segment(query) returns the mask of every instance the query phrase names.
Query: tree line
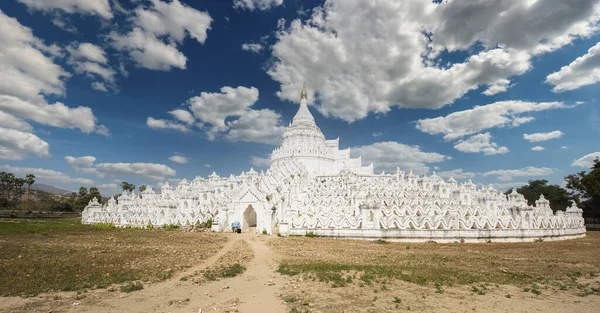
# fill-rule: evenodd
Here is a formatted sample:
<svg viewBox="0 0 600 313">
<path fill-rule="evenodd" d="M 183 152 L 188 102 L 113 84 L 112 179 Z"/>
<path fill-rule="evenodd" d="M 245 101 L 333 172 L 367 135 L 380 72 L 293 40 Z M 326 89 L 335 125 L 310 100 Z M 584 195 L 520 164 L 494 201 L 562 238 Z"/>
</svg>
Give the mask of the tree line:
<svg viewBox="0 0 600 313">
<path fill-rule="evenodd" d="M 564 177 L 566 189 L 558 185 L 548 185 L 548 180 L 530 180 L 528 184 L 516 189 L 520 193 L 525 197 L 529 205 L 534 205 L 536 200 L 543 194 L 546 199 L 550 201 L 550 206 L 555 213 L 558 210 L 564 210 L 574 202 L 583 210 L 584 217 L 600 217 L 600 159 L 595 159 L 590 171 L 582 171 L 575 174 L 571 174 Z M 505 193 L 510 194 L 510 190 Z"/>
<path fill-rule="evenodd" d="M 32 190 L 31 187 L 35 182 L 35 175 L 31 174 L 27 174 L 24 178 L 17 177 L 12 173 L 4 172 L 0 172 L 0 209 L 9 210 L 42 211 L 64 211 L 68 212 L 72 211 L 77 212 L 82 211 L 95 196 L 100 202 L 104 201 L 97 187 L 81 187 L 78 193 L 73 193 L 65 195 L 59 195 L 39 190 Z"/>
</svg>

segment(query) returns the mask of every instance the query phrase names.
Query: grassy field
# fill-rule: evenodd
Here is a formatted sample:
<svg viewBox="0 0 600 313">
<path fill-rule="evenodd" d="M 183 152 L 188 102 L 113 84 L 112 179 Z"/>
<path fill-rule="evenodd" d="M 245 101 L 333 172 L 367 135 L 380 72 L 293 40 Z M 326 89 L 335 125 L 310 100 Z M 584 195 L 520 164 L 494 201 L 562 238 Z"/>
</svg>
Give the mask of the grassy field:
<svg viewBox="0 0 600 313">
<path fill-rule="evenodd" d="M 0 296 L 28 296 L 50 291 L 70 291 L 91 288 L 103 288 L 114 283 L 119 284 L 137 281 L 159 281 L 169 278 L 176 272 L 202 262 L 222 248 L 227 239 L 217 234 L 180 231 L 127 229 L 82 225 L 79 218 L 62 219 L 26 220 L 0 219 Z"/>
<path fill-rule="evenodd" d="M 280 263 L 278 271 L 283 274 L 292 276 L 301 275 L 305 278 L 330 283 L 334 287 L 342 287 L 350 283 L 369 285 L 378 282 L 397 279 L 415 284 L 436 286 L 467 285 L 479 283 L 506 284 L 518 286 L 530 286 L 534 284 L 551 285 L 561 289 L 576 288 L 584 288 L 577 282 L 581 278 L 595 279 L 600 273 L 600 232 L 589 232 L 585 238 L 565 241 L 525 243 L 447 244 L 425 243 L 400 243 L 344 240 L 298 237 L 276 239 L 272 244 Z"/>
</svg>

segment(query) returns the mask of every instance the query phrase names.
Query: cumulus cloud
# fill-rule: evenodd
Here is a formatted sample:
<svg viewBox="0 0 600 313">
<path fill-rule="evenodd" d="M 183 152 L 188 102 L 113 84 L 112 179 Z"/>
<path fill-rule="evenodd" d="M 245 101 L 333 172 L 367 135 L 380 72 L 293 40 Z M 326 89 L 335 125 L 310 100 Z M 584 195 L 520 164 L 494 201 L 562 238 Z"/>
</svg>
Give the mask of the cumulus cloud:
<svg viewBox="0 0 600 313">
<path fill-rule="evenodd" d="M 473 172 L 464 172 L 464 170 L 460 168 L 454 170 L 437 172 L 436 174 L 441 177 L 445 179 L 453 178 L 457 180 L 461 180 L 470 179 L 476 176 L 477 174 Z"/>
<path fill-rule="evenodd" d="M 138 66 L 154 70 L 168 71 L 174 68 L 186 69 L 187 56 L 178 50 L 177 45 L 181 44 L 188 35 L 200 43 L 204 43 L 207 37 L 207 31 L 210 27 L 212 20 L 208 13 L 197 10 L 177 0 L 166 2 L 158 0 L 151 0 L 148 6 L 139 6 L 135 11 L 135 16 L 131 19 L 133 24 L 131 31 L 123 35 L 114 31 L 107 35 L 113 47 L 118 50 L 127 51 Z"/>
<path fill-rule="evenodd" d="M 246 9 L 251 11 L 255 10 L 259 10 L 264 11 L 283 4 L 283 0 L 233 0 L 233 7 L 235 8 Z"/>
<path fill-rule="evenodd" d="M 500 191 L 504 192 L 510 190 L 514 188 L 519 188 L 523 186 L 528 185 L 528 182 L 510 182 L 506 183 L 494 183 L 492 184 L 494 188 Z"/>
<path fill-rule="evenodd" d="M 600 42 L 588 50 L 588 52 L 584 55 L 579 57 L 567 66 L 563 66 L 560 70 L 551 74 L 546 77 L 546 82 L 554 86 L 553 91 L 556 92 L 560 92 L 577 89 L 581 87 L 593 84 L 600 81 Z"/>
<path fill-rule="evenodd" d="M 84 74 L 95 80 L 99 79 L 105 82 L 99 82 L 97 81 L 92 83 L 92 88 L 101 91 L 108 91 L 107 84 L 113 89 L 116 89 L 115 81 L 116 72 L 105 64 L 108 62 L 104 50 L 98 46 L 90 43 L 78 43 L 74 42 L 66 48 L 70 55 L 68 61 L 68 62 L 74 69 L 77 74 Z"/>
<path fill-rule="evenodd" d="M 275 145 L 279 142 L 285 129 L 282 122 L 280 114 L 268 109 L 263 109 L 261 110 L 250 110 L 248 111 L 238 119 L 228 122 L 227 125 L 230 129 L 229 133 L 225 137 L 232 141 L 242 141 L 262 143 Z"/>
<path fill-rule="evenodd" d="M 573 107 L 560 102 L 544 102 L 508 101 L 501 101 L 481 106 L 476 106 L 472 109 L 455 112 L 445 116 L 435 118 L 421 119 L 417 121 L 416 128 L 421 131 L 430 134 L 443 134 L 445 140 L 453 140 L 468 135 L 475 134 L 488 129 L 493 128 L 512 126 L 517 126 L 532 121 L 534 117 L 523 117 L 522 114 L 526 113 L 543 111 L 553 109 Z"/>
<path fill-rule="evenodd" d="M 190 159 L 190 158 L 177 154 L 170 157 L 169 158 L 170 161 L 180 164 L 187 164 Z"/>
<path fill-rule="evenodd" d="M 546 176 L 554 173 L 555 169 L 543 167 L 541 168 L 529 166 L 524 168 L 519 169 L 503 170 L 495 170 L 486 172 L 481 175 L 486 176 L 497 176 L 498 179 L 504 181 L 512 180 L 513 177 L 531 177 Z"/>
<path fill-rule="evenodd" d="M 192 114 L 188 111 L 180 109 L 178 109 L 168 112 L 170 114 L 176 119 L 189 125 L 190 125 L 194 124 L 195 120 L 195 119 Z"/>
<path fill-rule="evenodd" d="M 43 125 L 47 125 L 61 128 L 78 129 L 85 133 L 90 133 L 95 131 L 97 127 L 96 123 L 96 119 L 91 109 L 87 107 L 80 106 L 75 108 L 70 108 L 60 102 L 53 104 L 42 103 L 38 104 L 23 100 L 13 96 L 4 95 L 0 95 L 0 110 L 26 119 L 31 120 Z"/>
<path fill-rule="evenodd" d="M 230 141 L 241 141 L 271 144 L 276 144 L 285 129 L 280 114 L 270 109 L 255 110 L 250 107 L 258 101 L 259 93 L 257 88 L 240 86 L 235 88 L 226 86 L 216 93 L 203 92 L 198 96 L 190 98 L 186 103 L 191 113 L 187 110 L 179 109 L 167 112 L 177 120 L 173 121 L 148 117 L 147 125 L 152 128 L 170 128 L 185 132 L 191 131 L 189 127 L 194 125 L 205 131 L 209 140 L 215 140 L 218 135 L 222 135 Z"/>
<path fill-rule="evenodd" d="M 590 168 L 593 166 L 594 162 L 593 162 L 596 158 L 600 158 L 600 152 L 593 152 L 573 161 L 571 165 L 572 166 L 574 166 L 586 168 Z"/>
<path fill-rule="evenodd" d="M 159 181 L 164 179 L 168 176 L 176 176 L 176 171 L 167 166 L 162 164 L 146 163 L 100 163 L 95 166 L 95 168 L 99 173 L 107 175 L 121 175 L 140 176 Z"/>
<path fill-rule="evenodd" d="M 31 133 L 21 131 L 14 129 L 5 128 L 0 126 L 0 133 L 2 134 L 0 137 L 0 159 L 11 160 L 20 160 L 26 157 L 30 153 L 34 154 L 41 157 L 46 157 L 50 156 L 48 143 Z"/>
<path fill-rule="evenodd" d="M 72 59 L 76 61 L 89 61 L 102 64 L 106 64 L 108 61 L 105 54 L 104 50 L 100 47 L 94 44 L 90 43 L 79 43 L 75 42 L 68 46 L 66 49 L 69 53 Z"/>
<path fill-rule="evenodd" d="M 68 73 L 60 66 L 54 63 L 51 55 L 46 55 L 49 48 L 41 40 L 34 36 L 30 28 L 23 26 L 15 19 L 7 16 L 0 9 L 0 29 L 4 30 L 0 34 L 0 56 L 0 94 L 18 97 L 27 101 L 43 101 L 41 94 L 63 96 L 65 87 L 63 79 L 68 77 Z"/>
<path fill-rule="evenodd" d="M 36 122 L 40 124 L 63 128 L 78 129 L 85 133 L 97 131 L 96 118 L 90 108 L 81 106 L 73 108 L 67 106 L 60 102 L 48 104 L 44 97 L 48 95 L 63 96 L 65 89 L 64 79 L 69 76 L 62 67 L 54 63 L 53 57 L 62 55 L 59 47 L 46 45 L 39 39 L 34 36 L 30 28 L 23 26 L 15 19 L 7 16 L 0 11 L 0 40 L 0 82 L 0 111 L 15 117 Z"/>
<path fill-rule="evenodd" d="M 490 141 L 492 137 L 489 132 L 484 133 L 472 136 L 466 140 L 462 140 L 458 141 L 454 148 L 462 152 L 471 153 L 475 153 L 482 152 L 486 155 L 504 154 L 509 152 L 508 148 L 504 146 L 500 147 L 495 143 Z"/>
<path fill-rule="evenodd" d="M 547 140 L 559 138 L 564 135 L 564 133 L 558 130 L 557 130 L 549 132 L 543 133 L 523 134 L 523 138 L 531 142 L 534 142 L 547 141 Z"/>
<path fill-rule="evenodd" d="M 225 118 L 232 117 L 241 116 L 258 100 L 259 92 L 257 88 L 251 87 L 249 88 L 241 86 L 234 88 L 227 86 L 221 88 L 221 93 L 216 93 L 202 92 L 200 96 L 193 97 L 187 101 L 188 104 L 195 117 L 203 123 L 211 126 L 210 132 L 215 132 L 225 131 L 229 128 L 225 122 Z"/>
<path fill-rule="evenodd" d="M 452 158 L 451 157 L 432 152 L 423 152 L 419 146 L 412 146 L 394 142 L 379 142 L 374 144 L 350 148 L 352 157 L 361 157 L 364 164 L 373 163 L 376 171 L 385 170 L 392 171 L 397 167 L 406 170 L 412 169 L 416 174 L 426 174 L 429 170 L 427 164 L 434 163 L 439 163 Z"/>
<path fill-rule="evenodd" d="M 18 176 L 24 177 L 27 174 L 32 174 L 36 176 L 36 182 L 43 183 L 56 183 L 60 184 L 69 183 L 74 183 L 89 186 L 94 185 L 94 181 L 90 179 L 82 178 L 75 178 L 71 177 L 64 173 L 56 171 L 39 168 L 17 167 L 6 165 L 0 165 L 0 169 L 4 171 L 12 173 Z"/>
<path fill-rule="evenodd" d="M 268 168 L 270 165 L 270 159 L 268 158 L 260 157 L 256 156 L 252 156 L 250 160 L 251 165 L 260 168 Z"/>
<path fill-rule="evenodd" d="M 96 159 L 94 156 L 84 156 L 80 157 L 66 156 L 65 159 L 68 164 L 72 167 L 76 169 L 87 168 L 92 167 Z"/>
<path fill-rule="evenodd" d="M 24 132 L 31 132 L 33 128 L 31 125 L 23 120 L 2 111 L 0 111 L 0 125 L 1 125 L 6 128 L 12 129 Z"/>
<path fill-rule="evenodd" d="M 191 131 L 188 127 L 182 124 L 175 122 L 167 120 L 161 119 L 155 119 L 151 117 L 147 117 L 147 126 L 151 128 L 158 129 L 171 129 L 179 131 L 186 133 Z"/>
<path fill-rule="evenodd" d="M 261 44 L 255 43 L 245 43 L 243 44 L 242 45 L 242 50 L 247 51 L 249 51 L 255 54 L 259 54 L 263 49 L 263 47 Z"/>
<path fill-rule="evenodd" d="M 545 149 L 544 147 L 540 146 L 534 146 L 536 147 L 532 147 L 531 150 L 534 151 L 544 151 Z"/>
<path fill-rule="evenodd" d="M 76 13 L 96 15 L 106 19 L 112 19 L 113 15 L 109 2 L 109 0 L 51 0 L 17 0 L 31 9 L 49 12 L 56 10 L 61 10 L 68 13 Z"/>
<path fill-rule="evenodd" d="M 407 1 L 385 0 L 378 1 L 328 0 L 323 6 L 315 9 L 307 21 L 296 20 L 277 34 L 277 42 L 272 46 L 274 61 L 267 73 L 281 85 L 278 96 L 282 99 L 298 102 L 297 92 L 304 80 L 308 79 L 309 99 L 313 99 L 321 113 L 351 122 L 366 117 L 370 112 L 386 113 L 394 106 L 413 108 L 439 108 L 452 103 L 469 91 L 486 85 L 484 94 L 491 95 L 510 89 L 512 77 L 523 74 L 530 69 L 532 56 L 554 50 L 568 44 L 577 38 L 590 37 L 595 31 L 600 9 L 595 0 L 579 0 L 576 5 L 557 0 L 530 2 L 517 0 L 497 1 L 442 1 L 438 3 L 431 1 Z M 480 51 L 455 63 L 448 64 L 441 55 L 440 51 L 457 51 L 469 53 L 475 50 Z M 477 45 L 483 49 L 472 49 Z"/>
</svg>

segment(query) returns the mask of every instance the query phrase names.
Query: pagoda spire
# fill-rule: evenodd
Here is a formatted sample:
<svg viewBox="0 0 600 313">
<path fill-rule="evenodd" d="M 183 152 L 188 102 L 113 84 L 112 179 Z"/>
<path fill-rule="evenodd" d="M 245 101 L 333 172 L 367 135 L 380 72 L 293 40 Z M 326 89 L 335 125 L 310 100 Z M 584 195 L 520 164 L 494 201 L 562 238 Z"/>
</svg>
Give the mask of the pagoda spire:
<svg viewBox="0 0 600 313">
<path fill-rule="evenodd" d="M 306 89 L 305 82 L 303 84 L 303 88 L 301 94 L 301 100 L 303 99 L 307 100 L 307 93 Z"/>
</svg>

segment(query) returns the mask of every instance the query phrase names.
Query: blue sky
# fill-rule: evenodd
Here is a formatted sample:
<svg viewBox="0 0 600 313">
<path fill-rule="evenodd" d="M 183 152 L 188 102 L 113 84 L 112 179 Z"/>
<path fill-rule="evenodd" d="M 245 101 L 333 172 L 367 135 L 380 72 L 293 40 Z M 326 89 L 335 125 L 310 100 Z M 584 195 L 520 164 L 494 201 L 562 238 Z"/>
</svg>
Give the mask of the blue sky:
<svg viewBox="0 0 600 313">
<path fill-rule="evenodd" d="M 297 110 L 302 83 L 306 80 L 313 116 L 328 139 L 340 137 L 340 148 L 351 148 L 353 156 L 362 155 L 365 165 L 373 161 L 376 171 L 413 168 L 419 175 L 436 171 L 442 176 L 488 184 L 504 189 L 540 177 L 562 185 L 562 176 L 586 169 L 600 152 L 600 109 L 598 105 L 600 70 L 600 6 L 597 1 L 582 0 L 568 6 L 556 1 L 475 1 L 471 3 L 385 0 L 369 2 L 357 1 L 230 0 L 216 1 L 102 0 L 90 2 L 82 0 L 57 1 L 9 0 L 0 3 L 3 47 L 0 54 L 0 132 L 0 170 L 22 175 L 34 172 L 40 182 L 74 190 L 81 186 L 99 186 L 105 194 L 117 192 L 119 181 L 158 186 L 164 181 L 219 173 L 222 177 L 254 167 L 261 170 L 285 127 Z"/>
</svg>

